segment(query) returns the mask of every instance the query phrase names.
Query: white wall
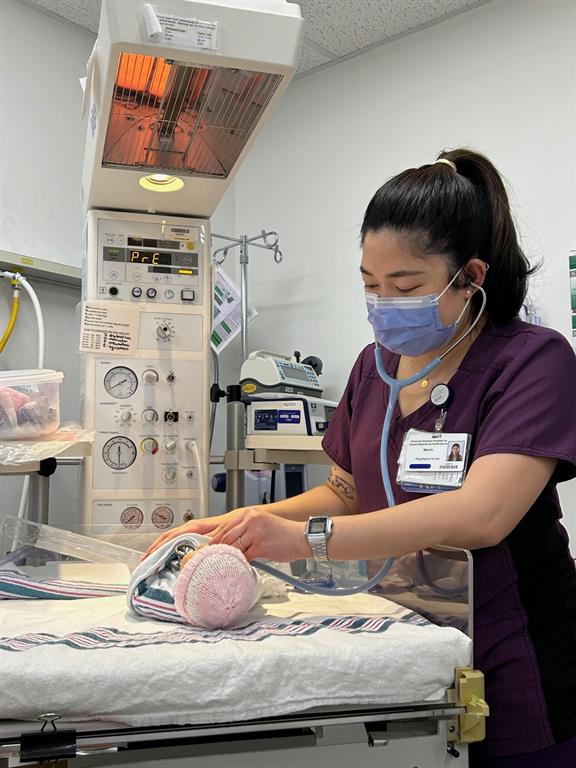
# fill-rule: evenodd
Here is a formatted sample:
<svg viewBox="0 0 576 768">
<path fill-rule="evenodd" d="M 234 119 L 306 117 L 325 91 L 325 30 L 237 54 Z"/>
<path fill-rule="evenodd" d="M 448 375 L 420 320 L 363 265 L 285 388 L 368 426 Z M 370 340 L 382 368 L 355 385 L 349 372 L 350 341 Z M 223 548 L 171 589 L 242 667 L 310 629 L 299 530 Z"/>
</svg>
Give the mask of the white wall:
<svg viewBox="0 0 576 768">
<path fill-rule="evenodd" d="M 83 74 L 94 40 L 93 36 L 14 0 L 0 0 L 0 249 L 81 267 L 83 215 L 79 200 L 79 194 L 85 130 L 80 118 L 82 95 L 78 80 Z M 80 356 L 76 353 L 78 332 L 75 308 L 81 296 L 76 289 L 45 284 L 31 279 L 43 307 L 46 329 L 46 367 L 64 371 L 66 377 L 61 389 L 61 413 L 63 421 L 79 421 L 79 378 Z M 35 367 L 37 351 L 34 314 L 27 297 L 23 294 L 20 315 L 13 335 L 0 360 L 1 370 Z M 81 473 L 76 467 L 60 468 L 51 481 L 51 521 L 61 525 L 71 522 L 77 514 Z M 234 234 L 235 198 L 233 185 L 221 202 L 212 220 L 213 230 L 225 234 Z M 0 525 L 4 515 L 16 513 L 22 482 L 21 478 L 0 477 Z M 11 296 L 7 286 L 0 286 L 0 328 L 4 328 L 9 315 Z M 221 405 L 213 450 L 219 454 L 224 451 L 225 407 Z M 223 360 L 222 383 L 231 383 L 234 374 Z M 212 494 L 213 510 L 224 510 L 224 496 Z M 232 349 L 228 361 L 236 354 Z"/>
<path fill-rule="evenodd" d="M 266 258 L 251 273 L 251 297 L 262 314 L 251 333 L 251 347 L 318 354 L 325 360 L 325 394 L 338 399 L 356 354 L 370 339 L 359 275 L 359 230 L 365 207 L 375 190 L 390 176 L 404 168 L 430 162 L 442 148 L 469 145 L 486 153 L 508 178 L 523 240 L 529 256 L 544 259 L 544 266 L 532 290 L 542 307 L 545 323 L 569 335 L 570 317 L 567 254 L 576 245 L 574 227 L 574 148 L 576 72 L 574 46 L 576 3 L 559 1 L 495 0 L 474 10 L 294 82 L 250 154 L 236 181 L 236 229 L 250 232 L 263 225 L 278 229 L 286 259 L 279 268 Z M 576 492 L 564 486 L 563 503 L 576 541 Z"/>
<path fill-rule="evenodd" d="M 0 249 L 79 266 L 81 262 L 81 232 L 83 221 L 79 199 L 80 175 L 85 133 L 80 128 L 81 90 L 77 79 L 85 73 L 85 64 L 92 48 L 94 37 L 13 0 L 1 0 L 0 10 Z"/>
</svg>

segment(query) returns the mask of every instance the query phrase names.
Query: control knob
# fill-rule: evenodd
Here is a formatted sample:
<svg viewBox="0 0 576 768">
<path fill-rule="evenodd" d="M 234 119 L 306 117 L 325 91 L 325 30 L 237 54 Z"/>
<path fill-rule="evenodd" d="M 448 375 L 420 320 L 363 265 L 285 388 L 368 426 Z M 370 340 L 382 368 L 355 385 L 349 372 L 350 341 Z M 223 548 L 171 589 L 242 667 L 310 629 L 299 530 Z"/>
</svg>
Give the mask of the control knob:
<svg viewBox="0 0 576 768">
<path fill-rule="evenodd" d="M 141 444 L 141 450 L 145 453 L 153 455 L 157 453 L 158 449 L 158 443 L 156 439 L 152 438 L 145 438 Z"/>
<path fill-rule="evenodd" d="M 167 482 L 171 482 L 175 481 L 177 474 L 176 468 L 172 467 L 168 467 L 163 470 L 162 475 L 163 479 Z"/>
<path fill-rule="evenodd" d="M 157 411 L 151 408 L 146 408 L 143 412 L 142 416 L 144 421 L 148 423 L 152 423 L 158 421 L 158 415 Z"/>
<path fill-rule="evenodd" d="M 160 323 L 157 327 L 157 336 L 162 339 L 169 339 L 172 334 L 172 328 L 166 323 Z"/>
<path fill-rule="evenodd" d="M 172 453 L 176 450 L 177 446 L 177 441 L 173 439 L 167 439 L 164 445 L 165 450 L 171 453 Z"/>
<path fill-rule="evenodd" d="M 153 369 L 146 369 L 143 373 L 143 378 L 146 383 L 151 384 L 156 384 L 159 380 L 159 374 Z"/>
</svg>

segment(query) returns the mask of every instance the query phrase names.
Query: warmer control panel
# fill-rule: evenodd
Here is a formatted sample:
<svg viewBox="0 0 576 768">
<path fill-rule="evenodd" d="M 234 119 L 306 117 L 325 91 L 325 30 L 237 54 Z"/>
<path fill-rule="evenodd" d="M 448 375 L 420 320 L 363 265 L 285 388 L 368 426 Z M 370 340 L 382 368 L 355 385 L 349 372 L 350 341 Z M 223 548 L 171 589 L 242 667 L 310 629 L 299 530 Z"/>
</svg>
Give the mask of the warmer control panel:
<svg viewBox="0 0 576 768">
<path fill-rule="evenodd" d="M 145 547 L 164 529 L 183 524 L 188 514 L 197 517 L 208 514 L 209 424 L 209 390 L 211 307 L 210 233 L 208 220 L 162 215 L 93 210 L 87 213 L 86 248 L 83 277 L 83 302 L 116 302 L 133 325 L 135 343 L 121 351 L 86 353 L 83 359 L 82 407 L 85 427 L 95 433 L 92 454 L 85 462 L 83 505 L 79 529 L 88 535 L 103 536 L 126 546 Z"/>
<path fill-rule="evenodd" d="M 157 226 L 143 222 L 137 226 L 127 226 L 126 222 L 102 219 L 99 223 L 99 236 L 97 289 L 98 297 L 133 302 L 148 302 L 191 305 L 203 303 L 203 272 L 204 266 L 202 256 L 205 234 L 203 227 L 163 224 L 159 233 Z"/>
<path fill-rule="evenodd" d="M 93 456 L 102 459 L 94 465 L 94 489 L 145 489 L 160 488 L 187 489 L 199 487 L 198 460 L 202 430 L 202 413 L 195 404 L 200 403 L 206 395 L 203 384 L 204 373 L 202 361 L 184 360 L 135 360 L 117 365 L 113 359 L 97 359 L 96 364 L 96 383 L 95 402 L 100 418 L 94 441 Z"/>
</svg>

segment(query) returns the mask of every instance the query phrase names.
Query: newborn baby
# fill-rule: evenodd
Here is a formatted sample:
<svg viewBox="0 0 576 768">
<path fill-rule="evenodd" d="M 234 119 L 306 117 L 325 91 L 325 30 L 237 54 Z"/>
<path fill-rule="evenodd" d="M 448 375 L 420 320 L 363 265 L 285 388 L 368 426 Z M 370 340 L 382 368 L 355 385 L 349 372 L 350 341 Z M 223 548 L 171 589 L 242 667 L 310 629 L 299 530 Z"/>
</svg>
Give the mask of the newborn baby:
<svg viewBox="0 0 576 768">
<path fill-rule="evenodd" d="M 238 549 L 225 544 L 208 545 L 208 537 L 192 534 L 184 534 L 166 543 L 153 552 L 134 570 L 128 589 L 128 603 L 132 610 L 149 617 L 173 621 L 181 621 L 209 629 L 223 629 L 234 625 L 246 615 L 265 591 L 268 597 L 285 595 L 285 587 L 281 582 L 268 576 L 263 580 Z"/>
<path fill-rule="evenodd" d="M 261 581 L 240 550 L 226 544 L 204 545 L 188 550 L 181 558 L 179 564 L 179 572 L 174 591 L 175 605 L 180 615 L 192 624 L 212 629 L 229 627 L 245 616 L 261 596 Z"/>
</svg>

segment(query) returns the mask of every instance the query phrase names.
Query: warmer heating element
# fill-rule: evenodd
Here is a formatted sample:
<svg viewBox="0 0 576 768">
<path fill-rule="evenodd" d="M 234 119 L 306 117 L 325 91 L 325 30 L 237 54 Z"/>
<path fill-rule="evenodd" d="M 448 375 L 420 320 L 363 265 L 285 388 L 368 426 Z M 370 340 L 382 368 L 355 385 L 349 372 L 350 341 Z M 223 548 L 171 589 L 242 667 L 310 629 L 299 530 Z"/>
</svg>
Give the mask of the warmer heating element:
<svg viewBox="0 0 576 768">
<path fill-rule="evenodd" d="M 231 68 L 192 65 L 141 54 L 121 53 L 119 61 L 109 122 L 107 129 L 102 165 L 108 167 L 162 170 L 183 175 L 227 178 L 282 79 L 281 75 Z"/>
</svg>

